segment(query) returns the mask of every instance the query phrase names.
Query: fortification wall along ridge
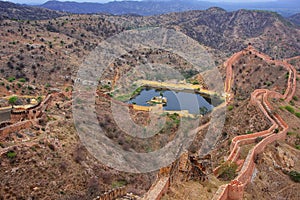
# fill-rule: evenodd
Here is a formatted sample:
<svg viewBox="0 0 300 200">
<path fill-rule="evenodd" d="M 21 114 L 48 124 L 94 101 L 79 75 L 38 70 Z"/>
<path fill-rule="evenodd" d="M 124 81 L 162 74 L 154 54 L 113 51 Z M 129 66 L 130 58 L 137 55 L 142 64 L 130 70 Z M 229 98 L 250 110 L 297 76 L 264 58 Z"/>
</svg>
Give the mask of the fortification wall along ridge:
<svg viewBox="0 0 300 200">
<path fill-rule="evenodd" d="M 257 155 L 264 151 L 265 147 L 270 144 L 277 140 L 281 140 L 285 139 L 289 127 L 281 117 L 277 113 L 272 112 L 273 108 L 268 100 L 268 99 L 273 98 L 282 98 L 287 102 L 291 101 L 293 97 L 296 90 L 296 71 L 294 67 L 285 61 L 274 61 L 268 56 L 261 53 L 256 50 L 251 46 L 246 49 L 269 63 L 273 63 L 277 65 L 281 65 L 285 67 L 289 72 L 288 85 L 286 90 L 283 95 L 276 92 L 271 91 L 263 89 L 259 89 L 254 91 L 251 95 L 250 103 L 256 104 L 273 125 L 267 130 L 260 132 L 248 135 L 239 136 L 235 137 L 232 141 L 231 148 L 231 152 L 227 160 L 231 162 L 236 162 L 239 156 L 240 152 L 241 146 L 247 144 L 254 143 L 256 137 L 263 137 L 262 141 L 255 145 L 255 147 L 249 152 L 247 157 L 244 162 L 243 166 L 237 178 L 232 181 L 228 184 L 221 186 L 218 190 L 213 199 L 216 200 L 224 200 L 228 199 L 237 200 L 243 198 L 244 189 L 246 185 L 250 182 L 255 166 L 254 160 Z M 230 83 L 232 83 L 232 64 L 237 57 L 231 57 L 234 61 L 228 62 L 227 69 L 226 82 L 228 85 L 224 88 L 229 91 L 231 87 Z M 281 129 L 277 134 L 275 131 L 275 129 Z M 213 172 L 217 173 L 218 168 Z"/>
<path fill-rule="evenodd" d="M 284 66 L 289 72 L 288 85 L 284 95 L 264 89 L 255 90 L 251 95 L 250 103 L 258 106 L 261 111 L 269 121 L 271 125 L 269 129 L 259 132 L 247 135 L 236 136 L 232 141 L 230 148 L 231 152 L 226 161 L 235 162 L 238 160 L 240 154 L 241 146 L 248 144 L 255 143 L 256 137 L 263 137 L 262 141 L 255 145 L 255 146 L 248 154 L 239 173 L 238 177 L 228 184 L 220 186 L 213 198 L 213 200 L 237 200 L 243 198 L 244 189 L 251 179 L 255 166 L 254 159 L 256 155 L 264 151 L 265 147 L 269 144 L 277 140 L 282 140 L 286 137 L 288 126 L 280 116 L 272 112 L 273 108 L 267 99 L 272 98 L 283 98 L 287 103 L 293 98 L 296 88 L 296 69 L 286 61 L 273 61 L 270 57 L 259 52 L 250 45 L 247 48 L 235 54 L 224 63 L 226 70 L 226 79 L 225 84 L 226 100 L 228 104 L 233 98 L 231 91 L 231 87 L 233 82 L 233 74 L 232 65 L 239 59 L 249 51 L 253 54 L 265 60 L 266 62 Z M 167 191 L 171 184 L 173 179 L 172 171 L 164 172 L 161 170 L 155 182 L 143 199 L 148 200 L 149 198 L 157 200 L 161 199 L 162 195 Z M 275 130 L 280 128 L 279 133 L 275 133 Z M 162 184 L 161 183 L 163 179 L 167 181 Z M 219 167 L 214 170 L 216 174 Z"/>
</svg>

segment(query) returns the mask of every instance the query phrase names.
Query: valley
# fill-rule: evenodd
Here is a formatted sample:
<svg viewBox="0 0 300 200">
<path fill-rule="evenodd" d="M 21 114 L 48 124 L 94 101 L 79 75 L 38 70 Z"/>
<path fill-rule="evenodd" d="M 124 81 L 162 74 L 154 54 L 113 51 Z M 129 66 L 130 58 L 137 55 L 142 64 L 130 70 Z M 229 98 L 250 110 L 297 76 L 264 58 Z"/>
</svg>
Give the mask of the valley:
<svg viewBox="0 0 300 200">
<path fill-rule="evenodd" d="M 206 9 L 147 16 L 99 14 L 74 14 L 18 5 L 11 5 L 1 2 L 0 17 L 0 145 L 0 199 L 63 199 L 123 200 L 127 199 L 160 200 L 211 199 L 215 200 L 264 199 L 299 199 L 300 149 L 300 91 L 299 86 L 300 74 L 300 31 L 296 14 L 287 19 L 274 12 L 245 10 L 229 11 L 214 7 Z M 159 27 L 167 31 L 162 40 L 153 40 L 167 48 L 150 48 L 144 44 L 132 49 L 115 49 L 123 54 L 105 62 L 109 63 L 101 72 L 99 64 L 90 62 L 98 60 L 96 52 L 110 52 L 114 39 L 125 33 L 159 31 Z M 195 54 L 191 51 L 185 52 L 204 62 L 195 67 L 195 60 L 190 61 L 179 53 L 171 50 L 169 44 L 175 45 L 184 39 L 168 37 L 173 31 L 182 33 L 190 39 L 183 42 L 193 41 L 205 54 Z M 102 138 L 111 141 L 105 147 L 128 153 L 123 155 L 111 151 L 102 156 L 108 159 L 116 160 L 131 168 L 135 173 L 117 168 L 96 156 L 90 147 L 95 147 L 97 153 L 104 154 L 98 146 Z M 142 162 L 148 156 L 165 148 L 169 148 L 169 152 L 155 157 L 166 163 L 163 167 L 149 159 L 149 166 Z M 103 132 L 89 132 L 87 141 L 79 132 L 95 126 Z M 82 79 L 79 73 L 85 73 L 90 79 Z M 149 34 L 145 42 L 152 40 L 153 35 Z M 91 82 L 100 70 L 102 75 Z M 91 67 L 92 71 L 82 70 L 87 66 Z M 141 155 L 131 160 L 129 155 Z M 11 12 L 11 6 L 15 9 L 21 11 Z M 99 50 L 103 43 L 107 48 Z M 140 163 L 140 168 L 133 168 Z"/>
</svg>

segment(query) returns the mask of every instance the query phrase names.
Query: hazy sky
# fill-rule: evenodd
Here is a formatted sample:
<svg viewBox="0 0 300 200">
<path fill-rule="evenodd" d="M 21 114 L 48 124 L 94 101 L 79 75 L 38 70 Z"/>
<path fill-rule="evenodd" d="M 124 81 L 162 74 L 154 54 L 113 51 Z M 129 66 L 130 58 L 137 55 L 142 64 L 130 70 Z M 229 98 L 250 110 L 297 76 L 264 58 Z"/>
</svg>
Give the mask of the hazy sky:
<svg viewBox="0 0 300 200">
<path fill-rule="evenodd" d="M 204 1 L 221 2 L 252 2 L 261 2 L 272 1 L 276 1 L 274 0 L 202 0 Z M 47 1 L 48 0 L 5 0 L 8 1 L 16 3 L 28 3 L 41 4 Z M 59 0 L 62 1 L 68 1 L 85 2 L 94 2 L 103 3 L 111 1 L 114 1 L 112 0 Z M 117 0 L 120 1 L 122 0 Z"/>
</svg>

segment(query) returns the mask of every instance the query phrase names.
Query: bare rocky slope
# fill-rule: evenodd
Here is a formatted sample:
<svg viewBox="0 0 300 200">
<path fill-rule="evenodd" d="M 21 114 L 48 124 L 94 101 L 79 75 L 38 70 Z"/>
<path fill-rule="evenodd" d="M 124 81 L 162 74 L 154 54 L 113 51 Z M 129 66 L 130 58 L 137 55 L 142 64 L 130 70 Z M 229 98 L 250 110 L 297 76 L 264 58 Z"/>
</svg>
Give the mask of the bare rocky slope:
<svg viewBox="0 0 300 200">
<path fill-rule="evenodd" d="M 277 58 L 285 58 L 300 54 L 299 29 L 275 13 L 267 12 L 240 10 L 236 12 L 230 12 L 217 8 L 212 8 L 205 11 L 193 11 L 148 17 L 134 16 L 90 15 L 72 15 L 46 20 L 29 21 L 17 20 L 0 20 L 0 66 L 0 95 L 45 95 L 51 92 L 59 91 L 66 92 L 54 98 L 39 126 L 34 126 L 28 129 L 12 133 L 1 139 L 1 151 L 8 147 L 13 146 L 8 153 L 1 154 L 0 161 L 0 174 L 1 178 L 0 199 L 20 199 L 24 198 L 45 199 L 52 197 L 52 199 L 92 199 L 110 189 L 125 185 L 129 187 L 128 191 L 141 195 L 149 189 L 154 179 L 154 173 L 141 175 L 135 175 L 124 173 L 108 168 L 92 157 L 82 145 L 75 131 L 71 108 L 72 102 L 70 92 L 75 79 L 78 68 L 86 56 L 102 41 L 123 31 L 136 28 L 159 26 L 180 30 L 204 45 L 215 57 L 215 62 L 219 67 L 221 73 L 225 78 L 225 70 L 222 63 L 230 55 L 251 43 L 261 51 Z M 231 105 L 232 109 L 227 113 L 226 121 L 221 140 L 210 161 L 210 170 L 219 165 L 224 156 L 228 155 L 230 139 L 237 135 L 263 130 L 268 127 L 267 121 L 257 108 L 249 104 L 249 95 L 255 88 L 267 88 L 281 91 L 286 79 L 286 72 L 278 66 L 272 66 L 249 54 L 234 63 L 234 88 L 236 97 Z M 175 123 L 159 135 L 153 144 L 128 144 L 129 139 L 116 128 L 110 115 L 108 98 L 100 94 L 96 102 L 96 112 L 99 117 L 99 121 L 107 130 L 111 131 L 109 136 L 119 145 L 125 149 L 138 150 L 145 152 L 160 147 L 161 141 L 167 141 L 178 127 Z M 152 54 L 143 52 L 131 52 L 124 56 L 118 66 L 122 65 L 128 67 L 141 61 L 148 56 L 150 62 L 158 58 L 152 55 L 160 51 L 153 51 Z M 295 115 L 291 118 L 287 111 L 279 110 L 286 113 L 287 118 L 295 119 L 289 123 L 295 123 L 289 140 L 292 145 L 299 145 L 299 126 Z M 144 112 L 132 112 L 133 119 L 142 124 L 147 123 L 149 115 Z M 184 66 L 182 61 L 178 61 L 170 55 L 161 53 L 166 58 L 160 62 L 171 63 L 175 65 Z M 194 154 L 199 147 L 199 141 L 203 139 L 203 134 L 199 133 L 197 137 L 197 141 L 193 143 Z M 294 101 L 295 109 L 299 110 L 300 95 L 298 91 Z M 260 188 L 254 186 L 246 191 L 255 191 L 256 196 L 260 195 Z M 288 183 L 289 177 L 283 174 L 282 182 Z M 261 171 L 269 164 L 262 161 Z M 29 138 L 27 145 L 17 145 Z M 31 138 L 35 138 L 36 145 L 30 145 Z M 211 197 L 214 190 L 206 188 Z M 203 117 L 203 124 L 210 119 Z M 280 187 L 272 187 L 274 191 Z M 265 199 L 270 199 L 268 194 Z"/>
<path fill-rule="evenodd" d="M 293 15 L 288 18 L 289 20 L 296 24 L 300 26 L 300 13 Z"/>
<path fill-rule="evenodd" d="M 299 54 L 300 48 L 299 29 L 276 13 L 255 11 L 240 10 L 236 12 L 227 12 L 219 8 L 212 8 L 205 11 L 193 11 L 155 16 L 148 17 L 128 16 L 94 15 L 74 15 L 62 17 L 50 20 L 28 21 L 19 21 L 1 20 L 1 46 L 0 55 L 3 68 L 1 72 L 3 77 L 9 78 L 9 76 L 29 78 L 31 82 L 37 79 L 37 83 L 56 85 L 60 85 L 66 80 L 70 81 L 71 77 L 76 75 L 75 72 L 84 57 L 99 44 L 98 43 L 111 36 L 126 30 L 141 27 L 147 27 L 160 26 L 169 28 L 179 30 L 206 46 L 209 52 L 213 54 L 217 66 L 221 63 L 231 54 L 242 49 L 249 43 L 261 51 L 275 58 L 283 58 L 295 56 Z"/>
</svg>

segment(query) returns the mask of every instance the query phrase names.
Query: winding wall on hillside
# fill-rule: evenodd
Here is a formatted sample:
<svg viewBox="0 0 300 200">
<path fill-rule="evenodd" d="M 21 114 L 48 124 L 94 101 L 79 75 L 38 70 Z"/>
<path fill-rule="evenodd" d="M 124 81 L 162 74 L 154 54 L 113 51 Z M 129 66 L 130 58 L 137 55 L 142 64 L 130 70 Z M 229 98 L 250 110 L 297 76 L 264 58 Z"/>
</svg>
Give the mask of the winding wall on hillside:
<svg viewBox="0 0 300 200">
<path fill-rule="evenodd" d="M 230 199 L 235 200 L 242 199 L 245 186 L 250 182 L 255 166 L 255 159 L 258 154 L 264 151 L 265 147 L 269 144 L 277 140 L 285 139 L 289 127 L 279 115 L 273 112 L 273 108 L 267 99 L 272 98 L 281 98 L 288 102 L 292 100 L 296 89 L 296 69 L 286 61 L 273 61 L 270 57 L 259 52 L 250 45 L 245 51 L 249 51 L 269 63 L 273 63 L 276 65 L 282 65 L 289 71 L 288 85 L 284 94 L 283 95 L 276 92 L 263 89 L 255 90 L 251 95 L 251 103 L 257 105 L 272 125 L 268 130 L 248 135 L 236 136 L 233 140 L 230 148 L 231 152 L 227 160 L 230 162 L 236 162 L 240 156 L 241 146 L 253 143 L 255 144 L 256 138 L 261 137 L 262 139 L 259 143 L 255 145 L 253 149 L 250 150 L 247 157 L 244 162 L 241 170 L 236 178 L 228 184 L 221 186 L 213 198 L 215 200 L 223 200 Z M 230 92 L 233 76 L 232 64 L 238 59 L 237 55 L 241 55 L 245 50 L 235 56 L 231 57 L 229 61 L 226 64 L 227 69 L 225 89 L 226 93 Z M 219 168 L 215 168 L 214 172 L 217 173 Z"/>
</svg>

